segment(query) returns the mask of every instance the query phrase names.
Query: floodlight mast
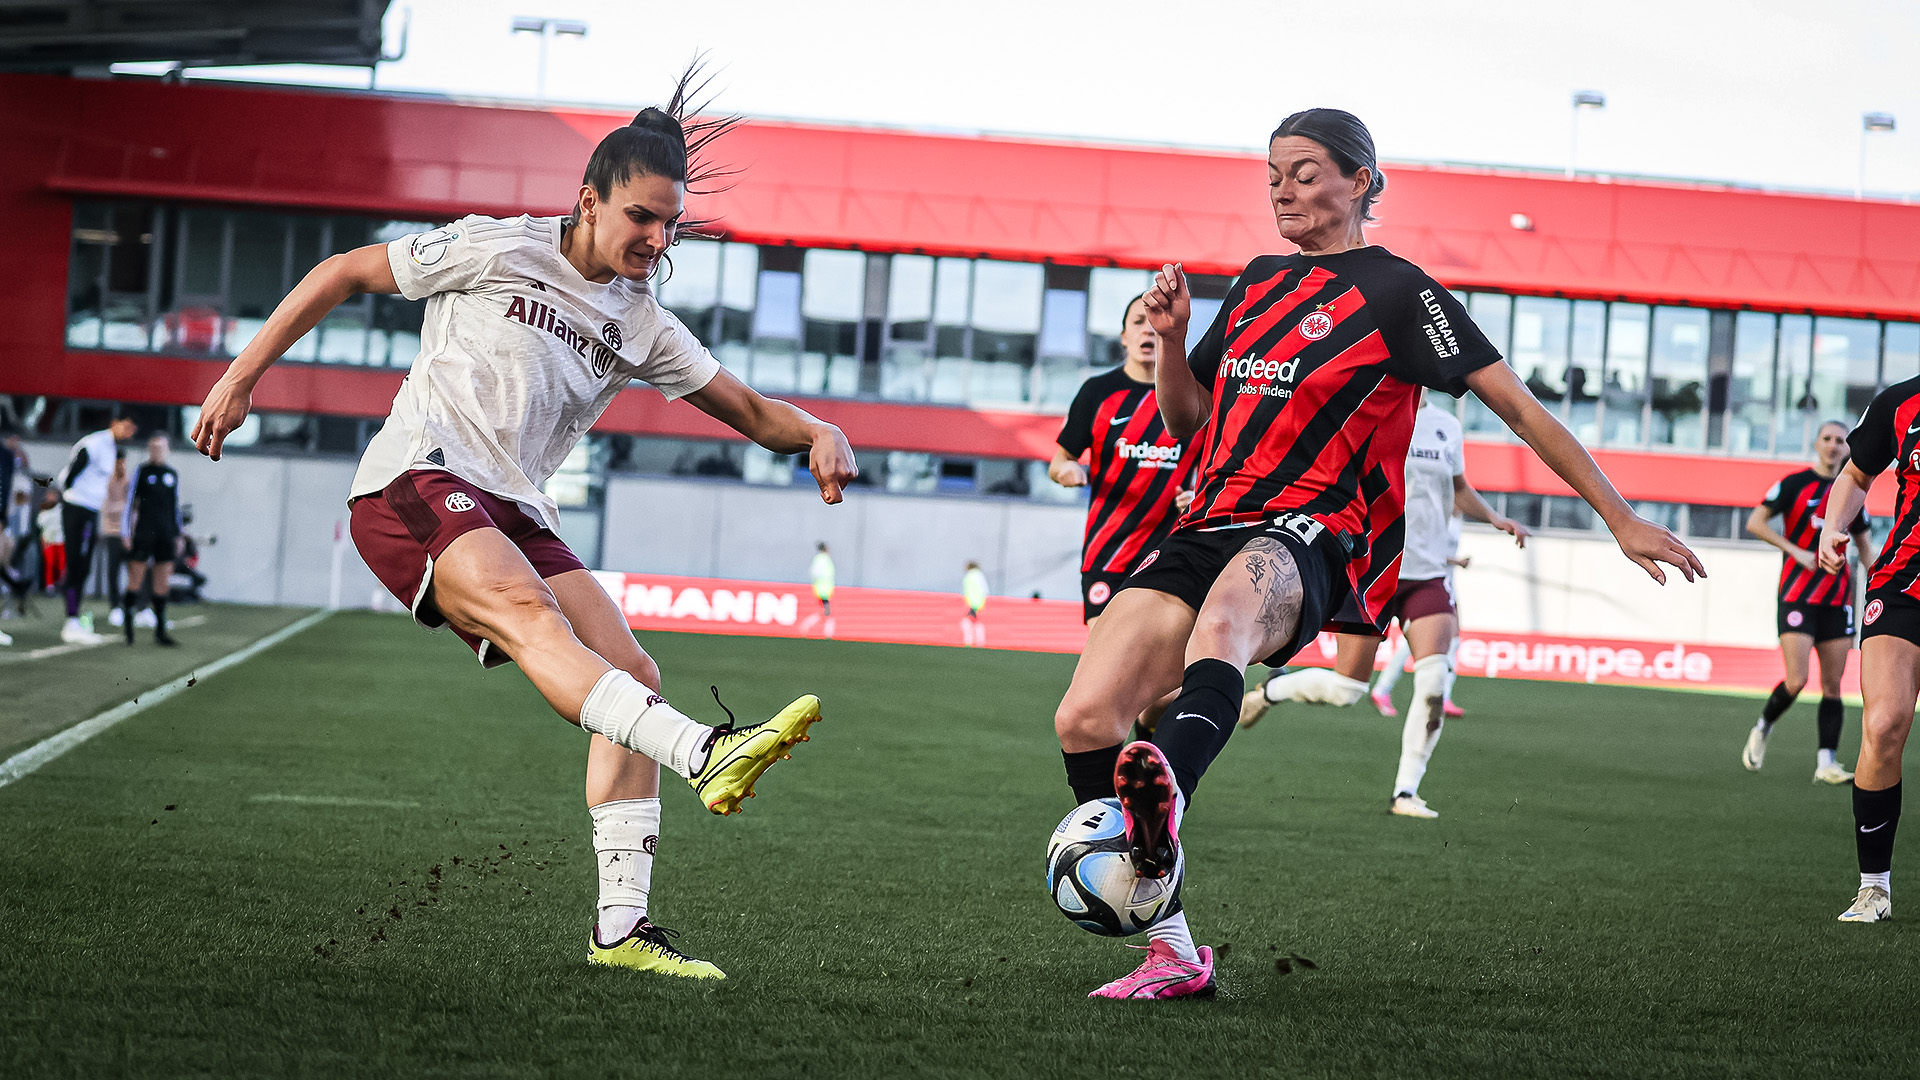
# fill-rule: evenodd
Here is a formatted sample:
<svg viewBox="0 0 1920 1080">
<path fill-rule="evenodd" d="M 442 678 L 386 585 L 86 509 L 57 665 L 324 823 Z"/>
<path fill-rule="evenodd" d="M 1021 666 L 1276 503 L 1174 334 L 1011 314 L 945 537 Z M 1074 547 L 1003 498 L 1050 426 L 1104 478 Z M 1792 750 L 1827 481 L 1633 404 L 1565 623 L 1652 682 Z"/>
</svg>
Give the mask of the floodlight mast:
<svg viewBox="0 0 1920 1080">
<path fill-rule="evenodd" d="M 548 42 L 556 36 L 584 37 L 589 29 L 586 23 L 573 20 L 518 16 L 512 19 L 511 30 L 514 34 L 531 33 L 539 36 L 539 44 L 536 89 L 536 100 L 545 101 L 548 52 Z"/>
<path fill-rule="evenodd" d="M 1856 200 L 1863 199 L 1866 173 L 1868 137 L 1873 133 L 1893 133 L 1896 129 L 1896 119 L 1891 113 L 1877 111 L 1863 113 L 1855 194 Z"/>
<path fill-rule="evenodd" d="M 1569 156 L 1564 176 L 1569 180 L 1575 178 L 1577 167 L 1577 153 L 1582 111 L 1604 109 L 1606 102 L 1604 94 L 1594 90 L 1582 90 L 1572 93 L 1572 117 Z"/>
</svg>

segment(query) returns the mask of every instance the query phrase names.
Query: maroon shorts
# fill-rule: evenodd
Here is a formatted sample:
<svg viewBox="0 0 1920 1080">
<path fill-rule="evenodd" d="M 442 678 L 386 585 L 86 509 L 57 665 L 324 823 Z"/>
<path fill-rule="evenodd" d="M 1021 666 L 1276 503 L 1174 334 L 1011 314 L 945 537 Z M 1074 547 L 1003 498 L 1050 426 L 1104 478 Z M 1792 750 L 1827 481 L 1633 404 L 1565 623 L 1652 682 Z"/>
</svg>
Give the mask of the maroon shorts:
<svg viewBox="0 0 1920 1080">
<path fill-rule="evenodd" d="M 1398 617 L 1403 628 L 1412 621 L 1429 615 L 1454 614 L 1456 609 L 1449 579 L 1443 578 L 1412 580 L 1402 579 L 1384 611 L 1381 624 L 1383 628 L 1392 618 Z"/>
<path fill-rule="evenodd" d="M 379 581 L 411 610 L 418 623 L 433 629 L 447 624 L 433 603 L 430 591 L 434 562 L 457 537 L 476 528 L 497 528 L 519 549 L 542 579 L 585 567 L 560 538 L 515 505 L 443 470 L 414 470 L 402 474 L 380 492 L 351 500 L 350 529 L 357 551 Z M 485 640 L 455 628 L 454 632 L 473 649 L 488 668 L 509 662 L 509 657 Z"/>
</svg>

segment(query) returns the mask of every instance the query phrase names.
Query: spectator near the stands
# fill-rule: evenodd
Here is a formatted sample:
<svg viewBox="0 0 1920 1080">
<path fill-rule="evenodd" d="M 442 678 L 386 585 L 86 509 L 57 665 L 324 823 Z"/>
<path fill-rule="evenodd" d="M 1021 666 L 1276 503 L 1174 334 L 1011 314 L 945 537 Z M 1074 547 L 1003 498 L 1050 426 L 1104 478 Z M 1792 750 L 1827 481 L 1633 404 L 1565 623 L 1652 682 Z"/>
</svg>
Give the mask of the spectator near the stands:
<svg viewBox="0 0 1920 1080">
<path fill-rule="evenodd" d="M 115 418 L 108 428 L 88 434 L 78 441 L 55 483 L 62 493 L 61 523 L 66 547 L 66 569 L 63 592 L 67 615 L 62 631 L 62 640 L 70 643 L 97 644 L 104 639 L 83 626 L 79 616 L 83 589 L 90 570 L 93 548 L 99 534 L 101 506 L 105 503 L 119 441 L 133 437 L 135 425 L 131 418 Z"/>
<path fill-rule="evenodd" d="M 100 548 L 105 554 L 105 579 L 97 584 L 97 593 L 108 597 L 110 602 L 117 601 L 120 595 L 120 571 L 126 560 L 126 547 L 130 540 L 125 531 L 125 523 L 128 517 L 130 479 L 125 449 L 116 447 L 116 455 L 105 498 L 100 511 Z"/>
<path fill-rule="evenodd" d="M 50 488 L 44 493 L 42 505 L 35 518 L 41 552 L 42 587 L 50 593 L 64 580 L 66 566 L 63 524 L 63 507 L 57 490 Z"/>
</svg>

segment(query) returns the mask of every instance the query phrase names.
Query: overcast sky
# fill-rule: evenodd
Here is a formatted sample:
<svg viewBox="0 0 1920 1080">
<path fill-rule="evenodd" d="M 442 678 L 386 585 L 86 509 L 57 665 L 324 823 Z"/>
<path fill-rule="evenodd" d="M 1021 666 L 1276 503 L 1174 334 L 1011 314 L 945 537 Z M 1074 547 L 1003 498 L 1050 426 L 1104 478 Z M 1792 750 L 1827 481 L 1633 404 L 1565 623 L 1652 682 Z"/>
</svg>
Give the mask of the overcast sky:
<svg viewBox="0 0 1920 1080">
<path fill-rule="evenodd" d="M 514 15 L 585 21 L 588 35 L 551 41 L 546 96 L 553 101 L 625 106 L 659 102 L 692 52 L 707 49 L 719 73 L 720 107 L 750 115 L 1088 139 L 1260 149 L 1273 125 L 1290 110 L 1323 105 L 1351 109 L 1370 125 L 1383 158 L 1564 168 L 1569 157 L 1573 90 L 1602 90 L 1608 105 L 1580 120 L 1580 168 L 1852 192 L 1859 165 L 1863 111 L 1893 112 L 1901 130 L 1871 136 L 1867 147 L 1866 188 L 1895 197 L 1920 195 L 1920 6 L 1916 0 L 1358 0 L 1347 2 L 976 0 L 972 3 L 726 0 L 668 4 L 644 0 L 395 0 L 386 25 L 390 50 L 410 17 L 405 57 L 378 69 L 379 88 L 525 100 L 537 96 L 537 41 L 508 31 Z M 320 72 L 315 80 L 365 84 L 365 73 Z"/>
</svg>

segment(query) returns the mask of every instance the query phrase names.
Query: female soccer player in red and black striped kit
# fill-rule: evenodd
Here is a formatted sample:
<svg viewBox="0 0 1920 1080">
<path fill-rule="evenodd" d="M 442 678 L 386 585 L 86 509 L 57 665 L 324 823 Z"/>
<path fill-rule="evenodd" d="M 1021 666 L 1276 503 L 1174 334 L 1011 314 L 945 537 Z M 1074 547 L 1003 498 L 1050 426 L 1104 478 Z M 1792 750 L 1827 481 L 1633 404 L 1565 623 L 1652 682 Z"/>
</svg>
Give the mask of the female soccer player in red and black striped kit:
<svg viewBox="0 0 1920 1080">
<path fill-rule="evenodd" d="M 1779 581 L 1777 628 L 1786 678 L 1774 688 L 1743 748 L 1742 763 L 1750 772 L 1762 769 L 1770 732 L 1807 683 L 1810 651 L 1819 656 L 1821 696 L 1817 716 L 1818 749 L 1814 780 L 1838 785 L 1854 777 L 1835 759 L 1845 714 L 1840 687 L 1854 632 L 1853 579 L 1850 568 L 1833 575 L 1819 568 L 1816 554 L 1826 496 L 1849 453 L 1847 425 L 1839 421 L 1826 421 L 1816 435 L 1814 464 L 1776 482 L 1750 516 L 1745 528 L 1752 535 L 1780 549 L 1784 557 Z M 1846 527 L 1863 566 L 1873 561 L 1865 513 L 1857 515 Z M 1769 521 L 1779 516 L 1782 529 L 1776 533 Z"/>
<path fill-rule="evenodd" d="M 1415 266 L 1367 243 L 1362 227 L 1383 185 L 1370 135 L 1357 118 L 1339 110 L 1315 109 L 1288 116 L 1269 140 L 1269 187 L 1278 230 L 1300 253 L 1256 258 L 1241 274 L 1191 358 L 1184 349 L 1191 301 L 1180 267 L 1167 264 L 1145 296 L 1148 317 L 1160 340 L 1155 392 L 1169 432 L 1183 439 L 1205 429 L 1198 495 L 1167 541 L 1144 557 L 1096 623 L 1055 719 L 1070 783 L 1079 801 L 1119 795 L 1137 873 L 1158 879 L 1181 863 L 1177 824 L 1200 778 L 1236 726 L 1249 662 L 1284 663 L 1331 620 L 1371 627 L 1396 589 L 1403 529 L 1403 472 L 1422 385 L 1456 394 L 1471 389 L 1599 512 L 1628 556 L 1661 582 L 1666 561 L 1690 579 L 1703 572 L 1697 559 L 1671 532 L 1636 516 L 1573 437 L 1539 405 L 1448 291 Z M 1213 985 L 1212 952 L 1195 946 L 1182 912 L 1151 927 L 1146 960 L 1135 971 L 1093 992 L 1105 998 L 1169 998 L 1207 992 Z M 1120 745 L 1128 725 L 1146 705 L 1178 686 L 1152 741 Z"/>
<path fill-rule="evenodd" d="M 1901 760 L 1920 690 L 1920 489 L 1920 377 L 1889 386 L 1872 400 L 1860 423 L 1848 437 L 1851 458 L 1832 483 L 1819 539 L 1819 566 L 1832 575 L 1846 569 L 1847 525 L 1862 511 L 1873 478 L 1895 465 L 1897 484 L 1896 517 L 1869 576 L 1862 615 L 1861 678 L 1863 698 L 1862 743 L 1853 784 L 1853 805 L 1860 884 L 1853 904 L 1838 917 L 1843 922 L 1874 922 L 1891 917 L 1890 864 L 1901 806 Z"/>
<path fill-rule="evenodd" d="M 1192 471 L 1184 444 L 1167 433 L 1153 392 L 1158 336 L 1148 323 L 1143 295 L 1130 300 L 1123 315 L 1122 339 L 1126 359 L 1120 368 L 1088 379 L 1077 393 L 1059 435 L 1048 475 L 1063 487 L 1091 487 L 1081 569 L 1084 621 L 1091 625 L 1135 563 L 1164 539 L 1192 496 L 1187 479 Z"/>
</svg>

